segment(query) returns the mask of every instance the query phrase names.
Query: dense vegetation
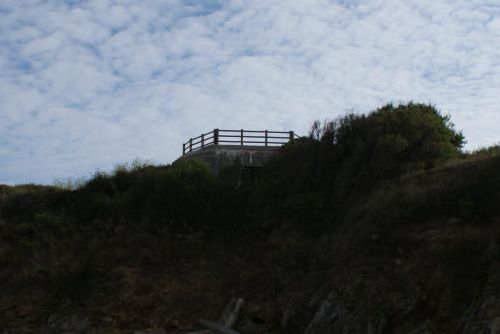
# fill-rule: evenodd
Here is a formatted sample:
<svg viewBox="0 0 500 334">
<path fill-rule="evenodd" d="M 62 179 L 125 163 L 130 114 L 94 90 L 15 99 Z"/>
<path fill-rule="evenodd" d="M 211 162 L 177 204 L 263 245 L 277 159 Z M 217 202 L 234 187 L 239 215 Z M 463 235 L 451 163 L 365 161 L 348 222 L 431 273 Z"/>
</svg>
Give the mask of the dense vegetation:
<svg viewBox="0 0 500 334">
<path fill-rule="evenodd" d="M 140 164 L 119 167 L 111 174 L 99 173 L 76 189 L 67 190 L 56 187 L 22 186 L 0 188 L 0 236 L 4 245 L 0 248 L 0 277 L 7 291 L 25 291 L 24 286 L 37 293 L 36 310 L 19 317 L 31 294 L 15 296 L 4 291 L 0 298 L 0 313 L 5 315 L 0 329 L 19 325 L 42 326 L 49 315 L 62 310 L 87 308 L 92 309 L 116 299 L 124 289 L 124 273 L 117 268 L 138 266 L 153 276 L 182 276 L 180 268 L 194 261 L 242 261 L 263 251 L 259 242 L 271 236 L 284 240 L 294 235 L 293 247 L 283 240 L 282 250 L 274 250 L 267 265 L 275 267 L 285 258 L 295 258 L 289 270 L 313 271 L 333 269 L 333 257 L 340 261 L 354 263 L 379 253 L 382 258 L 410 247 L 411 243 L 398 232 L 402 227 L 434 221 L 458 221 L 465 226 L 494 226 L 500 216 L 500 150 L 498 146 L 471 153 L 462 152 L 464 137 L 433 106 L 412 103 L 398 106 L 387 105 L 367 115 L 349 115 L 321 123 L 315 121 L 309 135 L 284 146 L 281 153 L 251 177 L 246 177 L 238 167 L 231 168 L 217 176 L 213 175 L 202 162 L 190 160 L 163 166 Z M 259 285 L 257 277 L 263 272 L 280 282 L 286 280 L 263 265 L 262 272 L 245 271 L 247 285 L 221 280 L 239 291 L 252 290 L 251 284 Z M 481 244 L 476 242 L 458 252 L 482 251 Z M 454 262 L 449 262 L 450 276 L 460 270 Z M 457 283 L 457 290 L 468 286 L 471 277 Z M 483 267 L 475 266 L 472 274 L 474 279 L 481 275 Z M 268 292 L 272 298 L 282 289 L 275 286 Z M 323 236 L 330 236 L 327 241 L 317 242 Z M 463 296 L 464 303 L 474 296 Z M 313 265 L 307 258 L 317 258 Z M 472 263 L 477 258 L 464 258 Z M 368 243 L 376 236 L 377 243 Z M 460 299 L 454 296 L 450 303 Z"/>
</svg>

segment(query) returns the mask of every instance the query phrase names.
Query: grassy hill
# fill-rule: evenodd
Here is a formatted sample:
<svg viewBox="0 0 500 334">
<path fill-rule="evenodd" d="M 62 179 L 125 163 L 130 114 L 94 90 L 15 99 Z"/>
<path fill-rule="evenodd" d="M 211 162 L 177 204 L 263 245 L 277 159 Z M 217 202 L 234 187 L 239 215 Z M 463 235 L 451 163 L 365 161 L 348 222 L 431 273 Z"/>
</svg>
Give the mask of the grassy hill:
<svg viewBox="0 0 500 334">
<path fill-rule="evenodd" d="M 385 106 L 367 115 L 353 115 L 313 125 L 310 136 L 284 146 L 281 153 L 249 179 L 235 166 L 216 177 L 199 161 L 163 166 L 136 165 L 120 167 L 110 174 L 100 173 L 75 189 L 29 185 L 12 187 L 0 186 L 0 332 L 16 333 L 53 332 L 133 333 L 147 328 L 182 334 L 195 329 L 198 318 L 217 319 L 231 297 L 243 297 L 246 301 L 236 329 L 244 333 L 480 333 L 495 332 L 500 323 L 500 273 L 498 244 L 500 223 L 500 146 L 469 153 L 461 152 L 464 139 L 431 105 L 410 104 L 401 106 Z"/>
</svg>

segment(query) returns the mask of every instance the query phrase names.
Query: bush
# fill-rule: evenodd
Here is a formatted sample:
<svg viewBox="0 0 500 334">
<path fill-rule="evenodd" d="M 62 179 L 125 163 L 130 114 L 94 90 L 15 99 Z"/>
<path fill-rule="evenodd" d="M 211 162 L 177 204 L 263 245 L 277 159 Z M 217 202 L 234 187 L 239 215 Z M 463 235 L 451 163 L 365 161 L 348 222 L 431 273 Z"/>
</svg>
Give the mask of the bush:
<svg viewBox="0 0 500 334">
<path fill-rule="evenodd" d="M 390 104 L 378 109 L 367 115 L 350 114 L 330 121 L 321 122 L 315 121 L 312 126 L 308 138 L 301 139 L 284 146 L 281 154 L 267 164 L 260 173 L 258 197 L 265 198 L 263 214 L 268 218 L 277 215 L 284 219 L 304 219 L 296 214 L 295 204 L 300 204 L 304 210 L 314 217 L 325 216 L 324 211 L 329 210 L 334 221 L 337 213 L 343 211 L 351 196 L 361 196 L 381 182 L 408 173 L 432 168 L 461 155 L 461 149 L 464 143 L 462 134 L 454 130 L 448 116 L 443 116 L 431 105 L 409 103 L 405 105 L 394 106 Z M 307 198 L 322 198 L 313 205 Z"/>
<path fill-rule="evenodd" d="M 327 122 L 323 125 L 319 141 L 326 145 L 330 145 L 337 160 L 342 160 L 348 169 L 357 171 L 355 177 L 362 177 L 364 182 L 372 178 L 379 179 L 392 177 L 405 172 L 432 168 L 460 155 L 464 142 L 463 134 L 456 132 L 448 116 L 443 116 L 431 105 L 409 103 L 405 105 L 394 106 L 390 104 L 376 110 L 368 115 L 349 115 L 336 120 Z"/>
<path fill-rule="evenodd" d="M 97 173 L 78 193 L 74 211 L 77 220 L 84 222 L 94 221 L 102 225 L 103 230 L 108 234 L 113 232 L 118 225 L 128 224 L 128 226 L 146 226 L 155 233 L 190 231 L 198 229 L 214 220 L 216 215 L 210 209 L 219 198 L 213 195 L 216 188 L 216 180 L 203 162 L 194 160 L 186 160 L 167 166 L 153 167 L 148 165 L 131 168 L 117 168 L 113 174 Z"/>
<path fill-rule="evenodd" d="M 465 157 L 471 156 L 469 157 L 478 158 L 483 158 L 488 157 L 499 156 L 500 154 L 500 144 L 499 144 L 484 148 L 483 148 L 473 151 Z"/>
</svg>

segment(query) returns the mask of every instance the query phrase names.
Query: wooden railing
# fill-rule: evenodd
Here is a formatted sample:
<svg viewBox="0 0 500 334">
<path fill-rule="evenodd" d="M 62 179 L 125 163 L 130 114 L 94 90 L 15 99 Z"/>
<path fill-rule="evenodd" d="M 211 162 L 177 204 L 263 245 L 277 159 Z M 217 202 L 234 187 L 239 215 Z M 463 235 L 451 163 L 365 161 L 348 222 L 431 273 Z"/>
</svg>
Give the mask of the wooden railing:
<svg viewBox="0 0 500 334">
<path fill-rule="evenodd" d="M 187 142 L 183 143 L 183 155 L 212 145 L 233 145 L 242 146 L 249 145 L 253 146 L 274 147 L 283 145 L 297 137 L 299 137 L 292 131 L 274 131 L 264 130 L 260 131 L 252 130 L 229 130 L 215 129 L 207 133 L 202 133 L 199 137 L 190 138 Z"/>
</svg>

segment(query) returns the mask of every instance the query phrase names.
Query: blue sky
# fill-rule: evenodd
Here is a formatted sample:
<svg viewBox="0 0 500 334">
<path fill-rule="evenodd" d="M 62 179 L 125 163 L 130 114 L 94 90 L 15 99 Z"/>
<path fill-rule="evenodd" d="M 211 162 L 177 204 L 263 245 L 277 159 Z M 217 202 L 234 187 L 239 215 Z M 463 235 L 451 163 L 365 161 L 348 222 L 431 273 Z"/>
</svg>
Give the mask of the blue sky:
<svg viewBox="0 0 500 334">
<path fill-rule="evenodd" d="M 349 112 L 367 112 L 388 102 L 431 102 L 451 117 L 457 128 L 463 130 L 471 149 L 498 143 L 500 139 L 500 4 L 497 0 L 335 0 L 259 0 L 75 1 L 0 0 L 0 183 L 52 182 L 69 178 L 87 177 L 96 170 L 110 170 L 115 164 L 138 159 L 167 164 L 176 159 L 186 138 L 214 128 L 233 128 L 291 130 L 305 134 L 312 120 L 330 118 Z"/>
</svg>

